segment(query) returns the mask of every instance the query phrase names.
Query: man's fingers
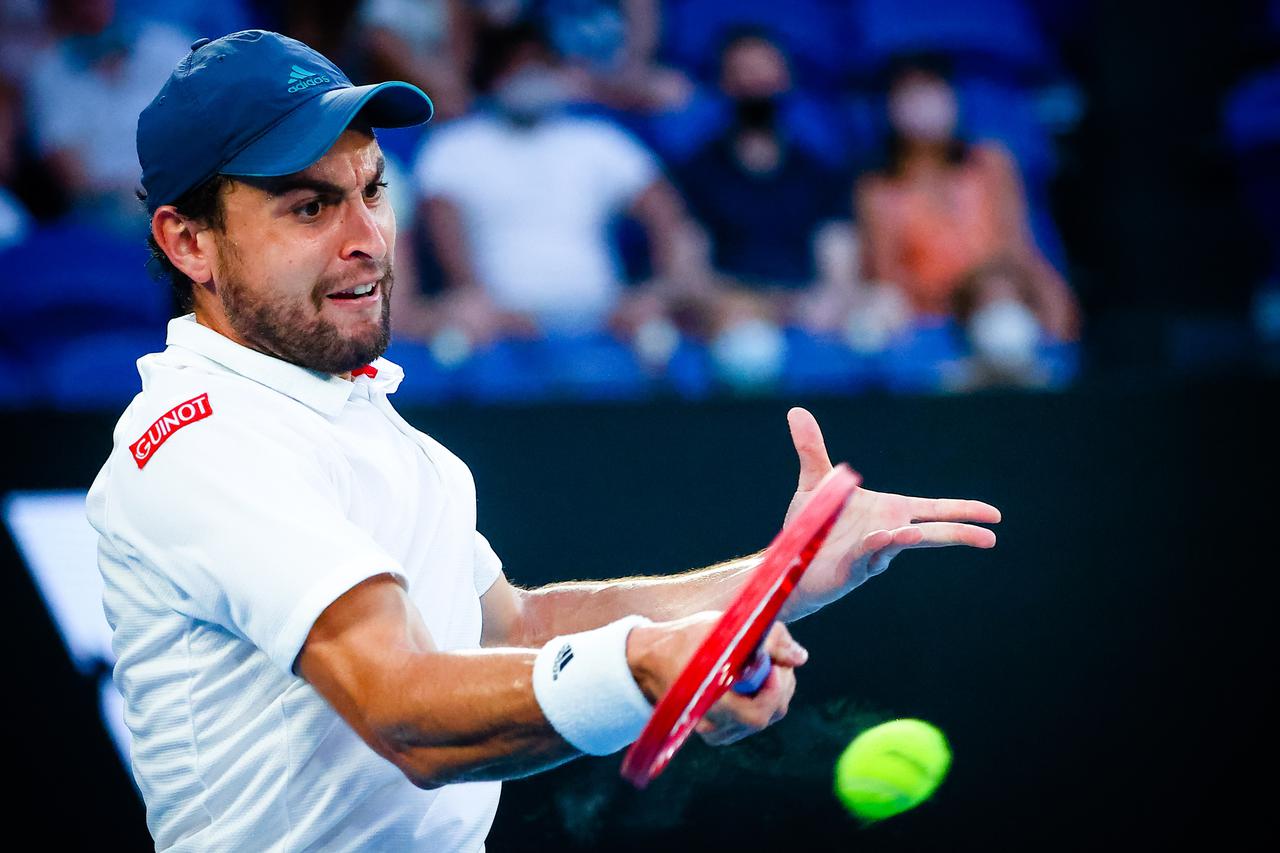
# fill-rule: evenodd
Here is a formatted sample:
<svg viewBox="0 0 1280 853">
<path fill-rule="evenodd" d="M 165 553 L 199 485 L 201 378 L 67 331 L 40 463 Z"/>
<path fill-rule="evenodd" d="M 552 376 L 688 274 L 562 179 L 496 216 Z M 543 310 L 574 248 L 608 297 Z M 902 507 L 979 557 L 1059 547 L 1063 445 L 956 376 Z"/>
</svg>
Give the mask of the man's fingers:
<svg viewBox="0 0 1280 853">
<path fill-rule="evenodd" d="M 1002 515 L 999 509 L 991 505 L 977 500 L 955 499 L 911 498 L 909 506 L 913 521 L 927 522 L 932 521 L 972 522 L 981 523 L 1000 523 Z"/>
<path fill-rule="evenodd" d="M 980 548 L 993 548 L 996 543 L 996 533 L 986 528 L 969 524 L 950 522 L 924 522 L 895 530 L 894 545 L 900 545 L 906 548 L 923 548 L 957 546 L 964 546 Z"/>
<path fill-rule="evenodd" d="M 964 546 L 980 548 L 992 548 L 996 543 L 996 534 L 991 530 L 973 525 L 949 522 L 929 522 L 904 526 L 888 532 L 890 542 L 873 554 L 868 563 L 867 576 L 875 576 L 884 571 L 892 560 L 904 550 L 956 546 Z"/>
<path fill-rule="evenodd" d="M 798 491 L 811 491 L 832 467 L 821 431 L 813 414 L 800 407 L 795 407 L 788 411 L 787 417 L 793 443 L 799 459 L 800 467 Z"/>
<path fill-rule="evenodd" d="M 864 554 L 880 550 L 890 545 L 894 537 L 894 533 L 888 530 L 880 529 L 871 532 L 865 535 L 862 541 L 860 552 Z"/>
<path fill-rule="evenodd" d="M 775 622 L 765 640 L 764 644 L 764 650 L 775 663 L 790 667 L 796 667 L 804 664 L 808 658 L 808 651 L 792 638 L 785 625 L 781 622 Z"/>
</svg>

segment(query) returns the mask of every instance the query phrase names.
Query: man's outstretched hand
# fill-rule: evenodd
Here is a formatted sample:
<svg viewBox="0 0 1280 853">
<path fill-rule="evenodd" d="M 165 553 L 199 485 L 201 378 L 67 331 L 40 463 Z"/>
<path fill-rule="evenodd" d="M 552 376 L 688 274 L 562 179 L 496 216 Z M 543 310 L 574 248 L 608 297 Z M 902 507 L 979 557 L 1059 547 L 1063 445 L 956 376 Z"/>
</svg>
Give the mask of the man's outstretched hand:
<svg viewBox="0 0 1280 853">
<path fill-rule="evenodd" d="M 892 559 L 904 550 L 959 545 L 981 548 L 993 548 L 997 540 L 993 531 L 976 525 L 999 523 L 1002 513 L 995 507 L 977 500 L 920 498 L 877 492 L 858 487 L 780 615 L 787 622 L 809 614 L 844 596 L 869 578 L 885 570 Z M 798 407 L 788 411 L 788 422 L 800 465 L 799 484 L 785 517 L 788 523 L 805 504 L 821 479 L 832 467 L 819 426 L 811 413 Z"/>
</svg>

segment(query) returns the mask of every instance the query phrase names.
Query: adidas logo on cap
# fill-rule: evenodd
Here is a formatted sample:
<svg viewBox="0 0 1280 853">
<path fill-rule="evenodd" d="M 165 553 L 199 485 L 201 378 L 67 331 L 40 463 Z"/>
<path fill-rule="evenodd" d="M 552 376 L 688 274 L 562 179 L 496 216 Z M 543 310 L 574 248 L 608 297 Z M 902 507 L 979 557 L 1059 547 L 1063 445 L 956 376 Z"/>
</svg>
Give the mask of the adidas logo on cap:
<svg viewBox="0 0 1280 853">
<path fill-rule="evenodd" d="M 297 65 L 292 65 L 290 73 L 290 85 L 287 91 L 293 93 L 324 83 L 331 82 L 331 78 L 325 74 L 316 74 L 301 68 Z"/>
</svg>

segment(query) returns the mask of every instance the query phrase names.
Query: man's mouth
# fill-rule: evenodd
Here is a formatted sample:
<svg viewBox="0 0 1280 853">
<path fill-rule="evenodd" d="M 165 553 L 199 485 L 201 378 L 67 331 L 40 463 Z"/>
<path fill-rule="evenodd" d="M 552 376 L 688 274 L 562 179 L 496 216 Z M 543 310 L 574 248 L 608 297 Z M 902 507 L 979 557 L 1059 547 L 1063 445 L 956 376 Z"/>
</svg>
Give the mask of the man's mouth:
<svg viewBox="0 0 1280 853">
<path fill-rule="evenodd" d="M 359 303 L 377 300 L 381 296 L 380 282 L 371 282 L 354 286 L 346 290 L 328 294 L 326 298 L 336 301 L 352 303 Z"/>
</svg>

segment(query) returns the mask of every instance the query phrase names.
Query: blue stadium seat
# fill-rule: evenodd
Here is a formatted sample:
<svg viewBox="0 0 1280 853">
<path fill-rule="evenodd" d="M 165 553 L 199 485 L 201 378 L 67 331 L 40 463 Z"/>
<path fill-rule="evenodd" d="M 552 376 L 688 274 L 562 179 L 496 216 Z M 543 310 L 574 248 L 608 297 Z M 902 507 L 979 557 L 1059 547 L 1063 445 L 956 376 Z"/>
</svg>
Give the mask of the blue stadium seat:
<svg viewBox="0 0 1280 853">
<path fill-rule="evenodd" d="M 876 359 L 856 353 L 838 338 L 812 335 L 800 329 L 788 328 L 786 332 L 787 350 L 780 386 L 784 392 L 801 394 L 816 393 L 855 393 L 869 389 L 877 383 L 879 370 Z"/>
<path fill-rule="evenodd" d="M 441 365 L 425 345 L 410 341 L 393 341 L 385 354 L 386 358 L 404 369 L 404 379 L 394 395 L 394 401 L 398 404 L 435 404 L 448 400 L 457 393 L 456 383 L 457 373 Z"/>
<path fill-rule="evenodd" d="M 23 359 L 9 358 L 0 353 L 0 410 L 29 408 L 43 403 L 44 384 L 33 363 Z"/>
<path fill-rule="evenodd" d="M 703 0 L 669 0 L 663 4 L 663 31 L 660 52 L 662 59 L 684 69 L 701 80 L 711 83 L 718 75 L 719 50 L 727 32 L 739 26 L 748 25 L 770 30 L 789 57 L 798 83 L 802 86 L 821 89 L 833 88 L 844 81 L 851 59 L 859 54 L 849 24 L 849 0 L 737 0 L 731 3 L 716 3 Z"/>
<path fill-rule="evenodd" d="M 881 362 L 884 381 L 890 391 L 901 393 L 929 393 L 944 390 L 949 369 L 966 355 L 962 328 L 952 320 L 943 318 L 923 318 L 884 351 Z"/>
<path fill-rule="evenodd" d="M 1243 81 L 1227 98 L 1224 114 L 1225 135 L 1235 154 L 1237 171 L 1243 196 L 1256 220 L 1269 252 L 1268 275 L 1280 279 L 1280 67 L 1263 71 Z"/>
<path fill-rule="evenodd" d="M 1061 342 L 1046 338 L 1039 346 L 1037 360 L 1047 373 L 1047 387 L 1053 389 L 1061 389 L 1075 381 L 1080 376 L 1082 359 L 1080 343 L 1071 342 Z"/>
<path fill-rule="evenodd" d="M 49 396 L 56 408 L 71 411 L 98 410 L 122 410 L 142 388 L 136 361 L 146 354 L 163 350 L 165 345 L 165 328 L 162 323 L 150 328 L 124 330 L 87 336 L 66 342 L 50 351 L 43 360 Z"/>
<path fill-rule="evenodd" d="M 1035 16 L 1023 0 L 857 0 L 853 5 L 853 20 L 861 41 L 861 56 L 867 70 L 879 69 L 898 55 L 925 52 L 943 52 L 960 61 L 970 60 L 984 68 L 1005 70 L 1015 75 L 1045 74 L 1055 68 L 1056 59 L 1041 33 Z"/>
<path fill-rule="evenodd" d="M 690 400 L 704 399 L 712 393 L 715 384 L 714 373 L 709 354 L 703 345 L 687 338 L 682 338 L 667 364 L 663 376 L 666 386 L 676 393 L 679 397 Z"/>
<path fill-rule="evenodd" d="M 650 393 L 650 380 L 629 347 L 607 333 L 591 333 L 579 335 L 550 334 L 539 344 L 539 355 L 544 374 L 559 394 L 573 399 L 600 400 L 642 399 Z"/>
<path fill-rule="evenodd" d="M 6 340 L 31 355 L 45 351 L 49 343 L 124 328 L 163 328 L 169 316 L 170 299 L 166 285 L 150 278 L 146 266 L 149 255 L 142 237 L 128 241 L 79 224 L 58 224 L 34 230 L 25 241 L 0 253 L 0 266 L 6 281 L 6 309 L 0 316 L 0 331 Z"/>
<path fill-rule="evenodd" d="M 1280 142 L 1280 66 L 1260 72 L 1242 81 L 1227 97 L 1225 109 L 1225 126 L 1228 139 L 1233 148 L 1239 152 Z"/>
<path fill-rule="evenodd" d="M 480 403 L 522 403 L 543 401 L 551 398 L 553 393 L 552 384 L 541 368 L 537 341 L 501 340 L 471 356 L 456 369 L 456 387 L 461 398 Z"/>
</svg>

